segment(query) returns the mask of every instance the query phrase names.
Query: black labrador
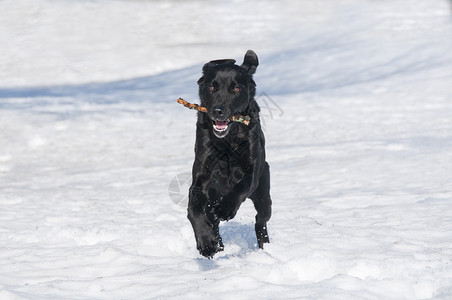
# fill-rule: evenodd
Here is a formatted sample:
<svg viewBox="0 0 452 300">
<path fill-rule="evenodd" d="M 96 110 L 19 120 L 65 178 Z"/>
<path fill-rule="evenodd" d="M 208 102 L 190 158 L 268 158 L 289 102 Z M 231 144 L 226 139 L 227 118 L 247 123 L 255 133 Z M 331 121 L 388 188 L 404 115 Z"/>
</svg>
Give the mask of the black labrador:
<svg viewBox="0 0 452 300">
<path fill-rule="evenodd" d="M 252 200 L 257 211 L 255 229 L 259 248 L 263 248 L 263 244 L 269 242 L 267 230 L 267 223 L 271 215 L 270 180 L 269 166 L 265 159 L 265 141 L 260 122 L 259 115 L 260 108 L 255 100 L 256 85 L 252 77 L 258 65 L 258 59 L 254 51 L 250 50 L 245 54 L 243 65 L 236 65 L 234 59 L 215 60 L 203 65 L 203 75 L 198 81 L 201 105 L 207 108 L 207 113 L 198 112 L 196 135 L 195 154 L 192 175 L 193 180 L 189 192 L 188 217 L 193 227 L 198 250 L 200 254 L 208 258 L 212 258 L 216 252 L 223 250 L 223 244 L 219 232 L 219 221 L 228 221 L 235 216 L 242 202 L 248 198 Z M 230 121 L 231 116 L 240 115 L 251 117 L 249 126 L 236 122 Z"/>
</svg>

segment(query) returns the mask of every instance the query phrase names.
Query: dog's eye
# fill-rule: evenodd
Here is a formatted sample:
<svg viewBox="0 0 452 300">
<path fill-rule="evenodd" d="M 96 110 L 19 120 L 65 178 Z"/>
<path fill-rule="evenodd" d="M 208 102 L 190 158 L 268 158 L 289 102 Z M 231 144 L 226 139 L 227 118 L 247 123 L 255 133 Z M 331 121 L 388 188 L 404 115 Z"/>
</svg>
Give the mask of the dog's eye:
<svg viewBox="0 0 452 300">
<path fill-rule="evenodd" d="M 210 92 L 214 92 L 215 91 L 215 87 L 211 84 L 208 89 L 209 89 Z"/>
<path fill-rule="evenodd" d="M 235 88 L 234 86 L 233 92 L 238 94 L 240 91 L 241 90 L 240 87 L 236 86 Z"/>
</svg>

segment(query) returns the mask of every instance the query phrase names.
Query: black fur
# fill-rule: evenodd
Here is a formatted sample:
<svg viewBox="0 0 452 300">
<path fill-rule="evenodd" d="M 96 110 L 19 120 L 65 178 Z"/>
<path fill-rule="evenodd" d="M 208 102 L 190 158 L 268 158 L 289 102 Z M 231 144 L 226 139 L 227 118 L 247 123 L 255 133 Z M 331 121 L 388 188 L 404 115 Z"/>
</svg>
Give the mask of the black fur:
<svg viewBox="0 0 452 300">
<path fill-rule="evenodd" d="M 243 64 L 239 66 L 235 64 L 235 60 L 230 59 L 211 61 L 203 66 L 203 76 L 198 80 L 201 105 L 207 107 L 207 113 L 198 112 L 198 116 L 196 134 L 195 157 L 192 174 L 193 181 L 189 191 L 188 218 L 193 226 L 198 251 L 205 257 L 212 258 L 216 252 L 223 250 L 223 245 L 219 232 L 219 221 L 228 221 L 234 217 L 242 202 L 248 198 L 252 200 L 257 211 L 255 229 L 259 248 L 263 248 L 263 244 L 269 242 L 267 230 L 267 223 L 271 215 L 270 182 L 269 166 L 265 159 L 265 139 L 261 128 L 259 116 L 259 107 L 255 100 L 255 89 L 256 85 L 252 77 L 258 65 L 257 55 L 250 49 L 245 56 Z M 247 115 L 251 117 L 249 126 L 235 122 L 228 122 L 229 118 L 236 114 Z"/>
</svg>

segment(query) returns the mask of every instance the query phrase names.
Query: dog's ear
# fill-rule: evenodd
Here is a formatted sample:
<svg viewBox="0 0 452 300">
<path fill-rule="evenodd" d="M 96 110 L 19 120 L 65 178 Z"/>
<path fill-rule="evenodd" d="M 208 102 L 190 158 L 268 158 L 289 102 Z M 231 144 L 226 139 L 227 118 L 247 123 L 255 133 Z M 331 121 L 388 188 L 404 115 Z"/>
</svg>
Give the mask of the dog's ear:
<svg viewBox="0 0 452 300">
<path fill-rule="evenodd" d="M 256 54 L 253 50 L 248 50 L 245 55 L 243 64 L 240 66 L 243 68 L 251 75 L 255 73 L 256 69 L 259 64 L 257 55 Z"/>
<path fill-rule="evenodd" d="M 233 59 L 221 59 L 219 60 L 213 60 L 207 63 L 203 66 L 203 72 L 205 72 L 212 67 L 222 64 L 235 64 L 236 61 Z"/>
</svg>

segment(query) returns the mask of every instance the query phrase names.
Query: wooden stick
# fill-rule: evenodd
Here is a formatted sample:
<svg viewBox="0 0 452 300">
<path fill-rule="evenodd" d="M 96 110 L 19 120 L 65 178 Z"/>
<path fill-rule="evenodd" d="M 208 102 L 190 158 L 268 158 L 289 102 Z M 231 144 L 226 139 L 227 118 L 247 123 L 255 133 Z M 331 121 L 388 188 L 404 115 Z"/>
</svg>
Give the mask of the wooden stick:
<svg viewBox="0 0 452 300">
<path fill-rule="evenodd" d="M 235 115 L 231 117 L 230 120 L 231 121 L 242 123 L 246 125 L 247 126 L 249 126 L 250 121 L 250 117 L 249 116 Z"/>
<path fill-rule="evenodd" d="M 192 104 L 188 102 L 181 98 L 179 98 L 178 100 L 177 98 L 177 103 L 181 104 L 190 109 L 194 109 L 206 113 L 207 111 L 206 107 L 199 106 L 198 104 Z M 250 121 L 250 117 L 249 116 L 235 115 L 230 118 L 230 121 L 242 123 L 246 125 L 247 126 L 249 126 Z"/>
<path fill-rule="evenodd" d="M 197 104 L 192 104 L 186 101 L 181 98 L 177 99 L 177 101 L 180 105 L 181 104 L 190 109 L 194 109 L 203 112 L 207 112 L 207 109 L 204 107 L 200 106 Z"/>
</svg>

